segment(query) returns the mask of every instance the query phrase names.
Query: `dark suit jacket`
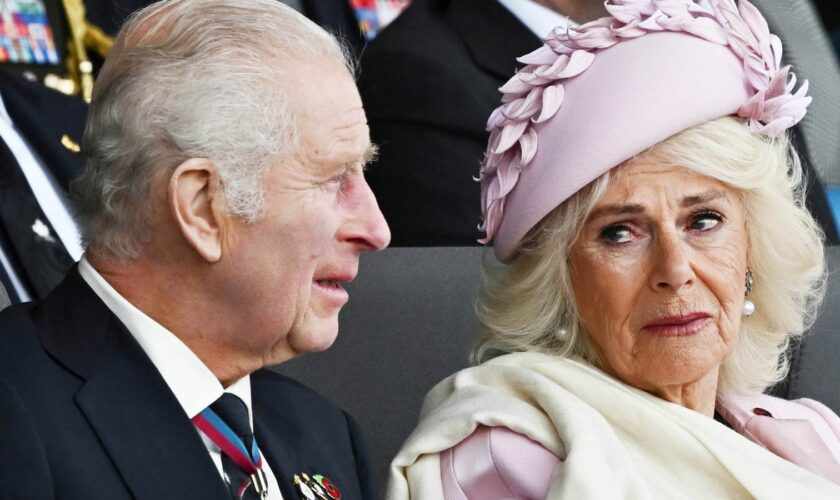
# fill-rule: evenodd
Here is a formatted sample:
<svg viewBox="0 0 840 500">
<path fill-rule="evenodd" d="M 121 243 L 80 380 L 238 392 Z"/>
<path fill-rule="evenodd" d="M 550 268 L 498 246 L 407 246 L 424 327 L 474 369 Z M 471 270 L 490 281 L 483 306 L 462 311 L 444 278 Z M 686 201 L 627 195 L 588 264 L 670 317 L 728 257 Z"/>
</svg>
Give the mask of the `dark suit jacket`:
<svg viewBox="0 0 840 500">
<path fill-rule="evenodd" d="M 515 59 L 541 46 L 539 39 L 496 0 L 414 0 L 411 6 L 379 35 L 362 54 L 359 84 L 373 139 L 380 147 L 379 159 L 368 172 L 367 177 L 392 231 L 392 246 L 474 245 L 481 234 L 476 228 L 480 221 L 480 190 L 473 178 L 478 175 L 487 140 L 486 120 L 500 103 L 498 88 L 521 66 Z M 830 241 L 838 241 L 824 192 L 818 188 L 808 191 L 809 206 L 828 234 Z"/>
<path fill-rule="evenodd" d="M 61 189 L 67 192 L 70 181 L 80 173 L 84 166 L 83 154 L 72 151 L 62 144 L 62 139 L 65 135 L 75 143 L 81 143 L 87 112 L 87 105 L 79 99 L 65 95 L 17 76 L 0 71 L 0 92 L 5 106 L 15 126 L 35 154 L 39 156 L 43 165 L 52 175 Z M 45 263 L 38 260 L 38 256 L 47 256 L 50 252 L 32 253 L 33 245 L 47 245 L 47 242 L 37 241 L 31 229 L 34 219 L 25 218 L 20 210 L 12 207 L 11 212 L 5 216 L 0 215 L 0 241 L 18 275 L 35 298 L 43 298 L 47 293 L 39 294 L 38 288 L 28 283 L 26 275 L 40 272 Z M 4 272 L 0 271 L 0 280 L 12 297 L 13 303 L 18 301 L 13 289 L 7 280 Z M 9 236 L 25 233 L 32 241 L 9 241 Z M 54 286 L 59 282 L 66 268 L 62 268 L 50 284 Z M 67 253 L 59 241 L 57 251 Z M 10 225 L 19 226 L 23 229 L 14 229 Z M 33 204 L 38 202 L 32 198 Z"/>
<path fill-rule="evenodd" d="M 0 499 L 113 499 L 132 498 L 154 500 L 170 498 L 227 500 L 230 496 L 199 435 L 155 367 L 122 324 L 83 281 L 75 266 L 64 280 L 44 301 L 13 306 L 0 312 L 0 474 Z M 367 455 L 357 428 L 349 416 L 297 382 L 265 369 L 251 375 L 256 438 L 287 500 L 299 498 L 290 480 L 295 473 L 323 474 L 333 480 L 346 499 L 373 498 Z"/>
<path fill-rule="evenodd" d="M 359 87 L 371 128 L 372 140 L 380 146 L 380 158 L 366 175 L 392 231 L 392 245 L 403 246 L 448 245 L 473 245 L 481 235 L 476 228 L 480 221 L 479 186 L 472 178 L 478 174 L 487 139 L 486 120 L 500 101 L 499 87 L 512 76 L 518 65 L 516 58 L 537 48 L 541 43 L 521 22 L 495 0 L 416 0 L 368 46 L 362 55 Z"/>
</svg>

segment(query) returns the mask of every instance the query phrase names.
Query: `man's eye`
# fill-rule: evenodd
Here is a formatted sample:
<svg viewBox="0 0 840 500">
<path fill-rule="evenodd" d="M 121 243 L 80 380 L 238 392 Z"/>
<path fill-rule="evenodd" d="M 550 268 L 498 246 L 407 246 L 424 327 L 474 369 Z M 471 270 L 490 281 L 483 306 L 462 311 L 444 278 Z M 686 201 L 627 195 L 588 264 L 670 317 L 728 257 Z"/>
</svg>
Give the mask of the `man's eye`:
<svg viewBox="0 0 840 500">
<path fill-rule="evenodd" d="M 349 176 L 349 171 L 345 171 L 340 174 L 333 177 L 323 183 L 322 185 L 331 191 L 337 191 L 343 188 L 347 181 Z"/>
<path fill-rule="evenodd" d="M 693 216 L 689 227 L 691 230 L 702 231 L 708 231 L 718 226 L 722 222 L 723 218 L 721 214 L 713 211 L 706 211 Z"/>
<path fill-rule="evenodd" d="M 601 239 L 610 244 L 621 244 L 626 243 L 632 240 L 633 236 L 631 228 L 625 224 L 619 223 L 605 226 L 601 229 L 600 234 Z"/>
</svg>

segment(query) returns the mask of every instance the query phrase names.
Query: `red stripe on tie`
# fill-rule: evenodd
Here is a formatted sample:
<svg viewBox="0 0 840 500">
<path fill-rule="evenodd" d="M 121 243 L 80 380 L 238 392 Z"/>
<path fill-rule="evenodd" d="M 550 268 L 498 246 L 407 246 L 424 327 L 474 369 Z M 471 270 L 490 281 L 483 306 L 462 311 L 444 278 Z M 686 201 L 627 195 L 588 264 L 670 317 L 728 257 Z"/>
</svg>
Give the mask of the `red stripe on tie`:
<svg viewBox="0 0 840 500">
<path fill-rule="evenodd" d="M 192 420 L 195 425 L 203 432 L 231 459 L 248 474 L 252 474 L 256 473 L 258 469 L 247 456 L 243 454 L 239 448 L 232 443 L 201 414 L 197 414 Z"/>
</svg>

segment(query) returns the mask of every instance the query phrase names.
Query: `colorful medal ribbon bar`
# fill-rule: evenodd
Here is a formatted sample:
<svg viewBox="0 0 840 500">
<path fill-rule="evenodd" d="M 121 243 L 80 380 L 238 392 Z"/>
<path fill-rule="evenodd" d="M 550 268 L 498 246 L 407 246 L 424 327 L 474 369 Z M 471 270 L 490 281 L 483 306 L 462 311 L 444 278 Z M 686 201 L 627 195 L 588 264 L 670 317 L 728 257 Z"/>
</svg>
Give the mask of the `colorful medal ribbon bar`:
<svg viewBox="0 0 840 500">
<path fill-rule="evenodd" d="M 251 451 L 248 453 L 242 441 L 224 421 L 210 408 L 206 409 L 192 419 L 193 423 L 206 435 L 230 458 L 249 475 L 255 475 L 262 467 L 262 458 L 256 440 L 252 441 Z"/>
</svg>

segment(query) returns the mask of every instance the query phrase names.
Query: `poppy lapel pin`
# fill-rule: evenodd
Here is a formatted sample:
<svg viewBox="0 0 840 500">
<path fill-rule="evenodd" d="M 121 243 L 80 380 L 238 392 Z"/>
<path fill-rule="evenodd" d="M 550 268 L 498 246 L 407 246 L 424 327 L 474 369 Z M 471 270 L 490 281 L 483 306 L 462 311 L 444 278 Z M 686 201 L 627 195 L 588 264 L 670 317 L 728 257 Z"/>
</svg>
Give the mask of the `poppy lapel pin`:
<svg viewBox="0 0 840 500">
<path fill-rule="evenodd" d="M 303 472 L 293 475 L 292 482 L 297 489 L 300 497 L 309 500 L 340 500 L 342 497 L 341 492 L 331 480 L 322 474 L 310 474 Z"/>
</svg>

